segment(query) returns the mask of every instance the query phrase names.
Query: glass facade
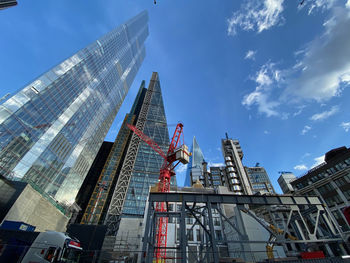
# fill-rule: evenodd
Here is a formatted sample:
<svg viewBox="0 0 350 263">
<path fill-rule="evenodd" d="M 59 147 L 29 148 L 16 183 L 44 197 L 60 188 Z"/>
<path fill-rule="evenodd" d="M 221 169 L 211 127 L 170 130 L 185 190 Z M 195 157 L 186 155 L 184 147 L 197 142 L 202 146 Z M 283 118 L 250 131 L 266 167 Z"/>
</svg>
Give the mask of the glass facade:
<svg viewBox="0 0 350 263">
<path fill-rule="evenodd" d="M 258 193 L 266 193 L 275 194 L 275 192 L 268 175 L 263 167 L 246 167 L 247 174 L 252 188 L 253 194 Z"/>
<path fill-rule="evenodd" d="M 155 185 L 158 181 L 160 168 L 163 163 L 164 159 L 147 144 L 141 140 L 136 157 L 136 160 L 133 168 L 131 177 L 123 208 L 122 215 L 143 217 L 147 198 L 149 193 L 149 187 Z M 146 117 L 143 133 L 156 142 L 165 153 L 167 152 L 169 145 L 169 136 L 166 118 L 159 79 L 158 77 L 153 86 L 151 84 L 148 92 L 152 92 L 150 103 Z M 174 177 L 172 183 L 174 183 Z"/>
<path fill-rule="evenodd" d="M 18 180 L 24 180 L 34 185 L 60 202 L 68 204 L 72 203 L 122 103 L 145 56 L 145 49 L 143 44 L 148 35 L 148 14 L 143 12 L 107 34 L 41 76 L 5 102 L 0 107 L 0 172 L 8 178 Z"/>
<path fill-rule="evenodd" d="M 191 150 L 192 154 L 189 161 L 187 168 L 185 182 L 184 186 L 190 186 L 198 180 L 203 176 L 203 168 L 204 156 L 197 142 L 195 137 L 193 137 L 192 147 Z"/>
<path fill-rule="evenodd" d="M 127 127 L 127 124 L 135 125 L 137 121 L 147 89 L 145 87 L 145 83 L 143 80 L 131 110 L 129 114 L 126 115 L 123 123 L 116 138 L 112 148 L 101 172 L 97 183 L 94 188 L 94 191 L 90 199 L 87 207 L 84 213 L 81 223 L 86 224 L 99 224 L 103 222 L 117 181 L 130 141 L 133 132 Z"/>
</svg>

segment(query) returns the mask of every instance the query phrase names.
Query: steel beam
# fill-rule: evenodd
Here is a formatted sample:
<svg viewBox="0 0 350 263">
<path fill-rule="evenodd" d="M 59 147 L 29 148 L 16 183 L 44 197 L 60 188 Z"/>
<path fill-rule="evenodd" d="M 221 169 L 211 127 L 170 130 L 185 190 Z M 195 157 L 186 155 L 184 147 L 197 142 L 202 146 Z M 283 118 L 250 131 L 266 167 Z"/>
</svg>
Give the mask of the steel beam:
<svg viewBox="0 0 350 263">
<path fill-rule="evenodd" d="M 191 203 L 208 203 L 206 202 L 215 203 L 227 204 L 248 205 L 322 205 L 322 204 L 318 197 L 308 196 L 280 196 L 276 195 L 272 196 L 262 196 L 240 195 L 232 195 L 228 194 L 224 195 L 220 194 L 213 194 L 191 193 L 161 193 L 158 192 L 154 193 L 150 193 L 150 202 L 181 202 L 183 201 Z"/>
<path fill-rule="evenodd" d="M 216 240 L 214 224 L 213 225 L 212 207 L 210 202 L 207 202 L 207 206 L 209 223 L 209 227 L 211 235 L 210 234 L 211 247 L 213 251 L 213 257 L 214 263 L 219 263 L 219 253 L 217 244 Z"/>
</svg>

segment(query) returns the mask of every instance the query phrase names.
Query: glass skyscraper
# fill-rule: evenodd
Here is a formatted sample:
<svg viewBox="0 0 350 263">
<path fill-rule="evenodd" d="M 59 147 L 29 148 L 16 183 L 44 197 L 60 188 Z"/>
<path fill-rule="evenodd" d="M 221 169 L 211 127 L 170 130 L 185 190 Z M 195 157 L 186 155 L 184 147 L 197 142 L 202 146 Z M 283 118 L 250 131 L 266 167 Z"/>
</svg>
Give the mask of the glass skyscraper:
<svg viewBox="0 0 350 263">
<path fill-rule="evenodd" d="M 144 11 L 124 24 L 118 27 L 44 74 L 24 88 L 0 106 L 0 173 L 10 179 L 27 181 L 44 194 L 47 194 L 62 203 L 70 204 L 74 202 L 75 197 L 126 95 L 145 56 L 144 42 L 148 35 L 148 14 Z"/>
<path fill-rule="evenodd" d="M 125 156 L 121 168 L 117 170 L 119 174 L 114 190 L 108 209 L 104 223 L 108 225 L 108 235 L 116 235 L 119 227 L 119 223 L 122 216 L 133 217 L 142 220 L 144 213 L 146 202 L 149 192 L 150 186 L 155 186 L 158 182 L 160 169 L 164 159 L 147 144 L 140 139 L 136 134 L 132 133 L 132 137 L 128 139 L 128 146 L 125 150 Z M 139 96 L 136 98 L 134 106 L 130 114 L 135 114 L 135 126 L 147 136 L 156 142 L 162 150 L 166 153 L 169 146 L 169 135 L 158 74 L 154 71 L 148 89 L 144 89 L 142 84 L 139 92 Z M 104 167 L 108 167 L 107 163 Z"/>
<path fill-rule="evenodd" d="M 192 156 L 191 154 L 190 158 L 186 172 L 185 182 L 184 185 L 186 186 L 190 186 L 193 184 L 203 176 L 203 168 L 204 156 L 201 149 L 200 148 L 194 135 L 193 139 L 191 153 L 192 151 Z"/>
</svg>

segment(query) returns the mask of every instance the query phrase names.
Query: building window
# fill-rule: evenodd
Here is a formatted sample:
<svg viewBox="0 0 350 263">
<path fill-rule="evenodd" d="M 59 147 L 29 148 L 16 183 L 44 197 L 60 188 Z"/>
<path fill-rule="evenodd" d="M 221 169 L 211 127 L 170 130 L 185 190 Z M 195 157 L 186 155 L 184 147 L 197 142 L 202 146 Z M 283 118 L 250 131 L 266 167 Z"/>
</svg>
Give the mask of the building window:
<svg viewBox="0 0 350 263">
<path fill-rule="evenodd" d="M 200 231 L 198 228 L 196 231 L 196 236 L 197 242 L 200 241 L 201 241 L 201 236 Z"/>
<path fill-rule="evenodd" d="M 348 225 L 346 223 L 341 214 L 338 210 L 336 210 L 332 212 L 337 222 L 342 230 L 343 231 L 348 231 L 349 229 Z"/>
<path fill-rule="evenodd" d="M 222 240 L 222 234 L 220 230 L 215 230 L 216 239 L 220 241 Z"/>
<path fill-rule="evenodd" d="M 324 194 L 333 190 L 334 190 L 334 188 L 331 184 L 328 184 L 324 185 L 318 188 L 318 191 L 322 194 Z"/>
<path fill-rule="evenodd" d="M 169 204 L 168 207 L 168 211 L 170 211 L 170 212 L 174 211 L 173 208 L 174 210 L 174 205 L 173 204 Z"/>
<path fill-rule="evenodd" d="M 186 224 L 188 224 L 192 225 L 193 223 L 193 218 L 192 217 L 188 217 L 187 219 L 186 217 Z"/>
<path fill-rule="evenodd" d="M 334 195 L 326 198 L 324 198 L 326 202 L 329 207 L 339 204 L 343 203 L 343 202 L 339 195 L 337 194 Z"/>
<path fill-rule="evenodd" d="M 188 229 L 187 231 L 188 241 L 193 241 L 194 239 L 193 233 L 193 229 Z"/>
<path fill-rule="evenodd" d="M 220 226 L 220 218 L 216 217 L 213 218 L 214 224 L 216 226 Z"/>
<path fill-rule="evenodd" d="M 348 190 L 344 190 L 343 193 L 347 200 L 350 200 L 350 189 Z"/>
<path fill-rule="evenodd" d="M 178 212 L 181 211 L 181 204 L 177 204 L 177 210 Z"/>
</svg>

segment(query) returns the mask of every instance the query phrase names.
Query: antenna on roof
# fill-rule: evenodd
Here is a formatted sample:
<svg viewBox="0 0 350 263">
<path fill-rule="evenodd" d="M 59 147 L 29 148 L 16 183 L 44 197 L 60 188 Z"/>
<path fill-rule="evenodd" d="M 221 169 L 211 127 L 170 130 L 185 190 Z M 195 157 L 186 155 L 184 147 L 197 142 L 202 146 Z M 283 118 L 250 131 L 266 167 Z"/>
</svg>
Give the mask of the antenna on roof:
<svg viewBox="0 0 350 263">
<path fill-rule="evenodd" d="M 228 139 L 228 133 L 226 131 L 225 136 L 226 134 L 226 138 L 228 141 L 229 137 Z"/>
</svg>

